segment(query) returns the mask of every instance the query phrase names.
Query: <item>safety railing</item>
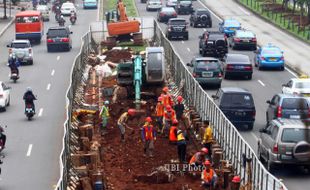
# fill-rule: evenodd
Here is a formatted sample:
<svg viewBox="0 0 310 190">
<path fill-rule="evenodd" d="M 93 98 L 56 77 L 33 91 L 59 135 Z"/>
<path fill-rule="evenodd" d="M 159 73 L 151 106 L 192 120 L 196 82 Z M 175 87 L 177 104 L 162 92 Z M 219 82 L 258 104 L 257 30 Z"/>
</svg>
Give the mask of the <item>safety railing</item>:
<svg viewBox="0 0 310 190">
<path fill-rule="evenodd" d="M 193 106 L 203 119 L 209 118 L 213 125 L 213 130 L 215 138 L 222 148 L 224 155 L 224 159 L 230 161 L 238 175 L 240 175 L 243 183 L 248 182 L 252 182 L 251 186 L 256 190 L 283 190 L 287 189 L 282 182 L 266 170 L 255 154 L 254 150 L 250 146 L 242 137 L 234 126 L 214 103 L 210 97 L 193 77 L 183 61 L 182 61 L 172 45 L 166 37 L 164 33 L 159 26 L 157 22 L 155 22 L 154 27 L 155 33 L 154 40 L 156 41 L 158 46 L 163 46 L 165 50 L 166 62 L 171 72 L 172 77 L 176 85 L 179 86 L 183 83 L 182 93 L 188 105 Z M 247 171 L 245 168 L 245 158 L 252 159 L 251 166 L 252 174 L 253 175 L 247 175 Z M 248 179 L 248 176 L 251 176 L 252 179 Z"/>
</svg>

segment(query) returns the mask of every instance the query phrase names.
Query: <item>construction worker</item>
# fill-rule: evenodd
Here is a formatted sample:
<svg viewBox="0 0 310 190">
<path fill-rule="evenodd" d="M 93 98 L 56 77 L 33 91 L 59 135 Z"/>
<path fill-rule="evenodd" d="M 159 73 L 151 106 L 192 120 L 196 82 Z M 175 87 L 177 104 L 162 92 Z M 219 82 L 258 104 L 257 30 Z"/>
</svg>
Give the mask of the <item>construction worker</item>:
<svg viewBox="0 0 310 190">
<path fill-rule="evenodd" d="M 163 126 L 163 120 L 164 110 L 164 106 L 162 100 L 163 102 L 163 98 L 161 97 L 162 96 L 158 97 L 158 100 L 155 111 L 156 113 L 155 112 L 156 116 L 156 122 L 158 126 L 158 130 L 161 131 Z"/>
<path fill-rule="evenodd" d="M 215 172 L 211 167 L 211 164 L 209 160 L 206 160 L 204 164 L 205 168 L 202 172 L 201 176 L 202 182 L 202 186 L 206 189 L 210 190 L 215 189 L 217 178 L 217 176 Z"/>
<path fill-rule="evenodd" d="M 177 142 L 177 136 L 178 124 L 178 120 L 176 119 L 174 119 L 172 123 L 172 125 L 169 132 L 169 142 L 172 144 L 176 144 Z"/>
<path fill-rule="evenodd" d="M 164 113 L 164 125 L 163 134 L 164 132 L 165 136 L 168 136 L 168 133 L 169 131 L 173 120 L 176 119 L 175 116 L 175 112 L 170 105 L 167 105 L 166 107 L 166 111 Z"/>
<path fill-rule="evenodd" d="M 208 155 L 210 159 L 211 157 L 211 147 L 213 139 L 213 135 L 212 131 L 211 126 L 208 120 L 205 120 L 204 122 L 205 132 L 204 130 L 203 140 L 202 142 L 203 146 L 209 150 L 209 151 Z"/>
<path fill-rule="evenodd" d="M 177 133 L 177 149 L 179 161 L 181 163 L 185 163 L 186 161 L 186 137 L 185 139 L 186 135 L 183 132 L 182 130 L 178 130 Z"/>
<path fill-rule="evenodd" d="M 108 104 L 109 106 L 109 101 L 107 100 L 105 101 L 104 102 L 104 106 L 103 104 L 102 108 L 100 112 L 100 115 L 102 119 L 102 130 L 103 132 L 106 128 L 108 123 L 108 119 L 110 115 L 109 113 L 109 109 Z"/>
<path fill-rule="evenodd" d="M 143 124 L 142 133 L 142 140 L 144 143 L 144 155 L 147 156 L 153 157 L 154 142 L 156 139 L 156 132 L 152 124 L 151 125 L 152 120 L 151 117 L 147 117 L 145 121 L 146 121 L 144 125 Z"/>
<path fill-rule="evenodd" d="M 120 130 L 121 136 L 121 141 L 124 142 L 125 140 L 125 128 L 131 128 L 125 123 L 128 121 L 129 117 L 131 117 L 135 115 L 135 110 L 133 109 L 128 109 L 128 111 L 123 113 L 119 118 L 117 122 L 117 124 Z"/>
<path fill-rule="evenodd" d="M 190 160 L 189 164 L 195 166 L 202 166 L 205 161 L 205 160 L 209 160 L 207 156 L 208 154 L 208 149 L 206 148 L 202 148 L 202 149 L 194 154 Z"/>
<path fill-rule="evenodd" d="M 182 96 L 178 96 L 177 99 L 177 103 L 178 104 L 174 105 L 174 109 L 176 113 L 176 117 L 178 121 L 181 121 L 183 117 L 184 110 L 185 108 L 183 102 L 182 104 L 183 98 Z"/>
<path fill-rule="evenodd" d="M 162 90 L 161 98 L 162 96 L 163 100 L 162 100 L 165 107 L 169 105 L 172 106 L 173 106 L 173 101 L 171 95 L 170 96 L 168 87 L 164 87 Z"/>
</svg>

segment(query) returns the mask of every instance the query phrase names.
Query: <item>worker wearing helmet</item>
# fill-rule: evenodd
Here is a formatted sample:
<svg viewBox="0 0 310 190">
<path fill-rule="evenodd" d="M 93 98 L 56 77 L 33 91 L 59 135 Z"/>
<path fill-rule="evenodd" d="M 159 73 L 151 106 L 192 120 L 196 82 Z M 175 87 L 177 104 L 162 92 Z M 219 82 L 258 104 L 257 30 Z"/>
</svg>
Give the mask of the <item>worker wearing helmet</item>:
<svg viewBox="0 0 310 190">
<path fill-rule="evenodd" d="M 204 164 L 205 168 L 202 173 L 201 176 L 202 181 L 202 185 L 204 188 L 208 188 L 211 189 L 209 188 L 215 189 L 216 184 L 217 180 L 217 176 L 215 171 L 212 169 L 211 164 L 209 160 L 206 160 Z"/>
<path fill-rule="evenodd" d="M 154 143 L 154 142 L 156 139 L 156 132 L 152 124 L 151 125 L 152 120 L 151 117 L 147 117 L 145 120 L 145 123 L 142 128 L 142 132 L 141 137 L 142 135 L 142 140 L 144 143 L 144 155 L 147 156 L 153 157 Z"/>
<path fill-rule="evenodd" d="M 129 117 L 133 117 L 135 114 L 135 110 L 133 109 L 128 109 L 128 111 L 123 113 L 119 118 L 117 122 L 118 128 L 120 129 L 121 137 L 121 141 L 124 142 L 125 140 L 125 128 L 131 128 L 129 127 L 128 127 L 127 122 L 129 118 Z"/>
<path fill-rule="evenodd" d="M 204 128 L 203 140 L 202 142 L 203 146 L 209 150 L 208 156 L 211 157 L 211 147 L 213 139 L 213 135 L 211 127 L 211 125 L 208 120 L 205 120 L 204 122 L 204 126 L 205 130 Z"/>
<path fill-rule="evenodd" d="M 162 129 L 163 123 L 164 107 L 162 100 L 163 100 L 161 96 L 157 98 L 159 99 L 158 100 L 155 111 L 156 118 L 156 122 L 158 126 L 158 130 L 161 131 Z"/>
<path fill-rule="evenodd" d="M 162 100 L 165 107 L 168 105 L 173 106 L 173 103 L 171 95 L 170 96 L 168 87 L 164 87 L 162 90 L 161 98 L 162 96 L 163 100 Z"/>
<path fill-rule="evenodd" d="M 182 96 L 178 96 L 177 99 L 177 103 L 178 104 L 174 105 L 174 109 L 176 113 L 176 116 L 177 120 L 180 120 L 178 121 L 182 120 L 184 111 L 185 107 L 184 109 L 184 104 L 182 103 L 183 99 L 183 98 Z"/>
<path fill-rule="evenodd" d="M 206 156 L 208 156 L 208 152 L 209 152 L 207 148 L 202 148 L 202 149 L 195 153 L 191 158 L 189 164 L 195 166 L 202 166 L 204 162 L 207 158 L 208 161 L 210 159 Z"/>
<path fill-rule="evenodd" d="M 164 123 L 165 125 L 163 129 L 163 133 L 167 136 L 168 136 L 168 133 L 169 131 L 173 120 L 176 119 L 175 114 L 175 112 L 170 105 L 167 105 L 166 107 L 166 111 L 164 113 Z"/>
<path fill-rule="evenodd" d="M 102 119 L 102 132 L 104 132 L 106 130 L 108 122 L 109 116 L 110 116 L 109 111 L 109 101 L 107 100 L 105 101 L 104 102 L 104 106 L 103 104 L 102 108 L 100 112 L 100 115 Z"/>
<path fill-rule="evenodd" d="M 186 161 L 186 150 L 187 148 L 186 135 L 182 130 L 178 130 L 177 133 L 177 151 L 180 164 L 181 163 L 185 163 Z"/>
<path fill-rule="evenodd" d="M 178 124 L 178 120 L 176 119 L 174 119 L 172 123 L 172 125 L 169 132 L 169 142 L 172 144 L 176 144 L 177 140 L 177 136 Z"/>
</svg>

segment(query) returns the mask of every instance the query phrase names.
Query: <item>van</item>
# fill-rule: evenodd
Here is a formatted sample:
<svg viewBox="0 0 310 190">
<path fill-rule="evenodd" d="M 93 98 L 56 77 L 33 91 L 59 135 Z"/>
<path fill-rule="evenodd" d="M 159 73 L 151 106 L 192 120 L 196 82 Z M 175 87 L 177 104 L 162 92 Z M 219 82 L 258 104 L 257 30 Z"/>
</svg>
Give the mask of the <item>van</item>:
<svg viewBox="0 0 310 190">
<path fill-rule="evenodd" d="M 146 50 L 145 61 L 146 65 L 145 66 L 146 82 L 149 83 L 163 83 L 165 79 L 165 65 L 164 48 L 162 47 L 147 47 Z"/>
<path fill-rule="evenodd" d="M 212 99 L 213 98 L 215 103 L 225 115 L 231 122 L 233 124 L 237 127 L 241 127 L 245 125 L 247 126 L 248 130 L 252 130 L 254 125 L 256 112 L 254 101 L 251 93 L 244 89 L 237 87 L 224 87 L 226 88 L 221 88 L 217 91 L 216 95 L 212 95 Z"/>
</svg>

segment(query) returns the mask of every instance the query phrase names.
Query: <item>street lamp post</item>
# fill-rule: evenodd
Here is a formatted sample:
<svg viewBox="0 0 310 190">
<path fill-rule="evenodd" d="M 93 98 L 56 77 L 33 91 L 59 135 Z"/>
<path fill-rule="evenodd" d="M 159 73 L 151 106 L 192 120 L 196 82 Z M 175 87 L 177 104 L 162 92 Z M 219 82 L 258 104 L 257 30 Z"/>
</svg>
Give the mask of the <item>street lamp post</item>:
<svg viewBox="0 0 310 190">
<path fill-rule="evenodd" d="M 2 18 L 7 19 L 6 10 L 7 6 L 6 8 L 6 1 L 8 0 L 3 0 L 4 6 L 4 17 Z"/>
</svg>

